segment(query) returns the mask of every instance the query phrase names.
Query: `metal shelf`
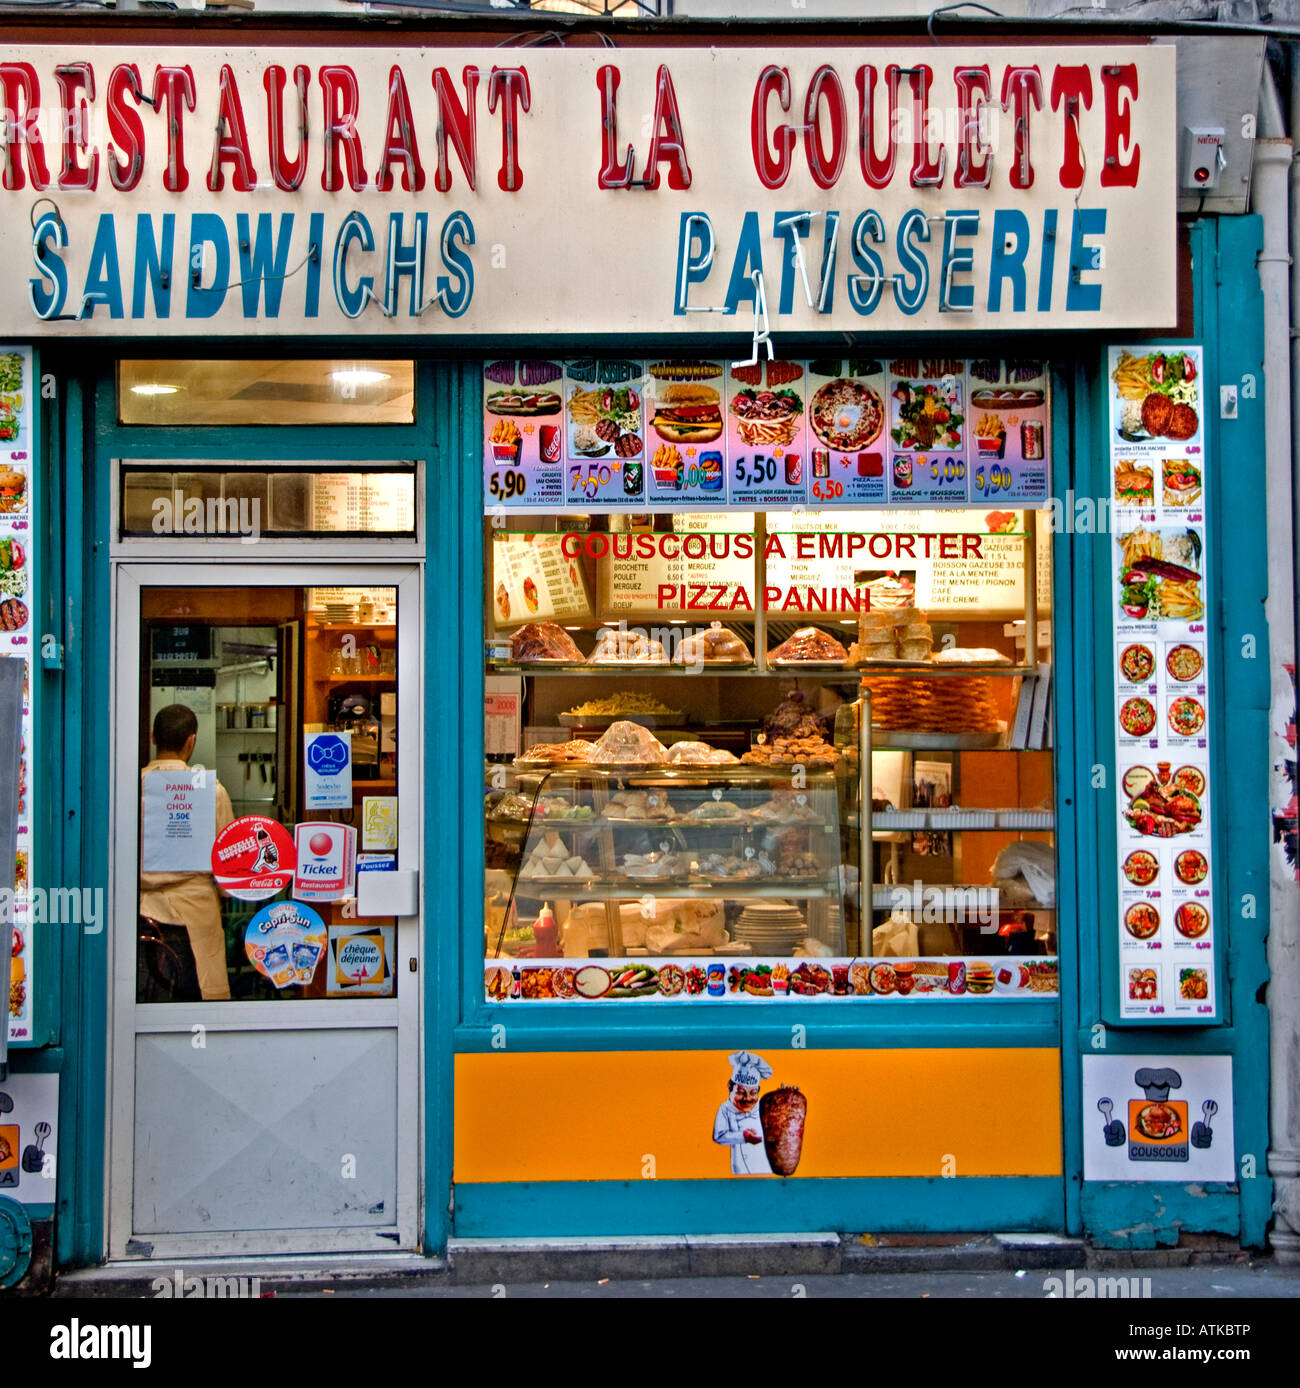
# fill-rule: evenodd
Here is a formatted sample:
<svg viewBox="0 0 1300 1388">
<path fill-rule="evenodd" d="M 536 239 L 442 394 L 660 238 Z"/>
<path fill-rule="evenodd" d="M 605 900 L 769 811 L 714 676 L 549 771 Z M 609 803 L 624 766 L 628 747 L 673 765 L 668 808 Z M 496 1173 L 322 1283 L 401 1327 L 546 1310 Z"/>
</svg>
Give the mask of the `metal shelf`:
<svg viewBox="0 0 1300 1388">
<path fill-rule="evenodd" d="M 684 898 L 705 897 L 716 900 L 755 898 L 841 899 L 840 888 L 772 879 L 733 881 L 722 879 L 706 882 L 683 882 L 669 878 L 634 879 L 618 882 L 598 882 L 575 878 L 540 881 L 525 877 L 518 877 L 515 894 L 537 899 L 564 896 L 568 899 L 578 897 L 593 900 L 616 900 L 636 898 L 651 890 L 659 897 Z"/>
</svg>

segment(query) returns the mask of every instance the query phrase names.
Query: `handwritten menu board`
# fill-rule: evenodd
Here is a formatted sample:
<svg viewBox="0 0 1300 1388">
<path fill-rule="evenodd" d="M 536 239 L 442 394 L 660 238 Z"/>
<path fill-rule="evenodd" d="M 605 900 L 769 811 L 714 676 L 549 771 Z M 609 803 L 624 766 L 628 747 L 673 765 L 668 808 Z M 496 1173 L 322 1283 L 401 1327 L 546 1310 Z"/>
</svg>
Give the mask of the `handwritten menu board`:
<svg viewBox="0 0 1300 1388">
<path fill-rule="evenodd" d="M 1114 711 L 1118 767 L 1118 832 L 1120 996 L 1122 1016 L 1213 1021 L 1219 1014 L 1215 977 L 1209 678 L 1206 621 L 1210 592 L 1205 539 L 1205 492 L 1208 482 L 1203 426 L 1202 355 L 1201 348 L 1111 348 L 1109 352 L 1109 428 L 1113 517 Z"/>
<path fill-rule="evenodd" d="M 31 477 L 33 457 L 32 416 L 35 387 L 31 349 L 0 349 L 0 656 L 23 659 L 25 668 L 18 798 L 18 812 L 11 951 L 11 978 L 7 1012 L 10 1041 L 18 1043 L 33 1042 L 34 957 L 30 886 L 33 812 L 29 770 L 33 740 L 33 622 L 33 505 Z"/>
<path fill-rule="evenodd" d="M 507 358 L 485 363 L 483 386 L 485 510 L 607 512 L 699 511 L 733 508 L 973 506 L 1043 504 L 1050 493 L 1049 385 L 1046 362 L 1022 359 L 875 358 L 845 356 L 736 363 L 719 358 L 581 358 L 564 361 Z"/>
<path fill-rule="evenodd" d="M 561 550 L 562 536 L 558 534 L 494 534 L 492 550 L 494 611 L 498 627 L 514 627 L 526 622 L 569 618 L 582 619 L 592 616 L 592 606 L 579 559 L 565 557 Z"/>
</svg>

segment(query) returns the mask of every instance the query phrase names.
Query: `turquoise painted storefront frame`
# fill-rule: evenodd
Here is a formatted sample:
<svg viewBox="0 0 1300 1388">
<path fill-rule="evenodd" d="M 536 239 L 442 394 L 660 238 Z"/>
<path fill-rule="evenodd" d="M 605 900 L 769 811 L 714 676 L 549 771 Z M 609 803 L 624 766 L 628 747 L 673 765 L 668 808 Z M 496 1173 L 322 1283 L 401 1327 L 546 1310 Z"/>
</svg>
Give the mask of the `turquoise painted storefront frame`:
<svg viewBox="0 0 1300 1388">
<path fill-rule="evenodd" d="M 1254 994 L 1265 981 L 1268 829 L 1251 818 L 1267 808 L 1268 661 L 1260 601 L 1266 573 L 1263 543 L 1225 563 L 1230 534 L 1263 534 L 1263 487 L 1215 488 L 1211 528 L 1224 631 L 1259 634 L 1256 663 L 1222 682 L 1214 726 L 1217 765 L 1235 767 L 1216 787 L 1216 852 L 1228 864 L 1222 902 L 1255 892 L 1257 918 L 1233 923 L 1226 950 L 1228 1021 L 1212 1028 L 1130 1027 L 1108 1020 L 1105 987 L 1112 980 L 1114 797 L 1092 793 L 1093 767 L 1114 767 L 1109 666 L 1110 577 L 1105 548 L 1059 532 L 1053 537 L 1057 787 L 1062 978 L 1060 1002 L 988 1003 L 979 1016 L 959 1002 L 874 1011 L 849 1004 L 832 1012 L 788 1001 L 779 1006 L 673 1005 L 517 1010 L 490 1007 L 481 996 L 483 597 L 479 348 L 467 343 L 463 359 L 417 362 L 417 424 L 376 429 L 124 429 L 116 425 L 111 374 L 61 376 L 62 456 L 47 461 L 46 485 L 62 505 L 67 544 L 50 599 L 64 614 L 61 726 L 49 722 L 39 785 L 65 880 L 107 886 L 109 784 L 100 749 L 110 738 L 109 458 L 424 458 L 426 511 L 424 1082 L 424 1251 L 438 1253 L 450 1237 L 821 1229 L 1059 1229 L 1115 1244 L 1167 1243 L 1181 1229 L 1235 1232 L 1250 1246 L 1262 1244 L 1272 1194 L 1266 1175 L 1234 1187 L 1188 1188 L 1165 1182 L 1091 1188 L 1082 1182 L 1081 1058 L 1094 1052 L 1100 1022 L 1112 1053 L 1235 1054 L 1238 1155 L 1257 1154 L 1260 1173 L 1267 1144 L 1267 1073 L 1247 1060 L 1267 1053 L 1267 1013 Z M 1060 1047 L 1063 1177 L 783 1181 L 756 1224 L 751 1187 L 726 1181 L 454 1186 L 451 1120 L 454 1055 L 493 1050 L 493 1024 L 507 1020 L 510 1049 L 567 1052 L 788 1046 L 791 1026 L 803 1023 L 810 1047 Z M 98 1261 L 103 1249 L 107 936 L 64 931 L 59 1018 L 63 1053 L 57 1259 L 63 1266 Z M 1253 256 L 1259 224 L 1250 218 L 1193 227 L 1194 337 L 1206 346 L 1206 401 L 1217 400 L 1218 383 L 1259 370 L 1261 315 Z M 1053 495 L 1109 495 L 1100 340 L 1016 341 L 1016 353 L 1056 355 L 1073 363 L 1056 375 Z M 1249 455 L 1238 475 L 1262 481 L 1262 408 L 1244 399 L 1232 449 Z M 1226 728 L 1247 729 L 1259 756 L 1239 768 L 1231 762 Z M 1210 459 L 1224 459 L 1223 427 L 1208 409 Z M 387 351 L 374 344 L 348 343 L 348 351 Z"/>
</svg>

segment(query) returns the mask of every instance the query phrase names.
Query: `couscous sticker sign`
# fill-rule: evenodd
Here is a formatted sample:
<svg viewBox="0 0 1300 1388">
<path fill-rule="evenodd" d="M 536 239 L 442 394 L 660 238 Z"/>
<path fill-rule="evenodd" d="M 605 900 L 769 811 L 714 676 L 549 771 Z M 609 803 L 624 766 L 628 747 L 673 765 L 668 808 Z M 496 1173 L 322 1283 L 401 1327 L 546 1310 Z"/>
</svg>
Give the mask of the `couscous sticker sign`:
<svg viewBox="0 0 1300 1388">
<path fill-rule="evenodd" d="M 252 320 L 278 331 L 333 332 L 358 319 L 367 333 L 664 331 L 714 334 L 729 315 L 792 329 L 1059 327 L 1165 326 L 1175 322 L 1175 55 L 1171 46 L 868 48 L 529 51 L 524 62 L 500 49 L 322 51 L 287 47 L 140 50 L 93 45 L 5 49 L 0 89 L 7 115 L 1 196 L 11 204 L 0 235 L 11 264 L 29 263 L 32 274 L 0 289 L 0 332 L 41 323 L 116 334 L 133 321 L 154 331 L 244 333 Z"/>
</svg>

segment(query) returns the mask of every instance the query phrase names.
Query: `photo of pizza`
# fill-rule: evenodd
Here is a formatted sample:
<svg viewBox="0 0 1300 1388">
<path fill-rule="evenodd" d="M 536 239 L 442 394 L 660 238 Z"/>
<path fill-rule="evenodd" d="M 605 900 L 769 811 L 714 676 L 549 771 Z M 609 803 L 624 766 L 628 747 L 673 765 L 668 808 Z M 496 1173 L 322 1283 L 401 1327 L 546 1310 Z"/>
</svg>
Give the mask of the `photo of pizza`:
<svg viewBox="0 0 1300 1388">
<path fill-rule="evenodd" d="M 830 448 L 843 451 L 854 451 L 867 447 L 879 437 L 884 425 L 884 408 L 880 395 L 869 386 L 849 379 L 836 379 L 821 387 L 812 397 L 809 409 L 810 424 L 817 439 Z"/>
<path fill-rule="evenodd" d="M 1131 736 L 1145 736 L 1155 728 L 1156 714 L 1154 706 L 1146 698 L 1131 698 L 1122 705 L 1119 715 L 1120 726 L 1123 732 Z"/>
<path fill-rule="evenodd" d="M 1170 704 L 1168 714 L 1169 725 L 1173 732 L 1181 736 L 1194 736 L 1204 727 L 1206 716 L 1204 706 L 1196 699 L 1184 696 L 1173 700 Z"/>
<path fill-rule="evenodd" d="M 1178 644 L 1169 649 L 1166 656 L 1166 668 L 1170 676 L 1177 681 L 1185 683 L 1196 679 L 1202 671 L 1204 663 L 1203 655 L 1197 647 L 1187 644 Z"/>
<path fill-rule="evenodd" d="M 1151 647 L 1141 644 L 1132 644 L 1125 648 L 1120 657 L 1120 668 L 1123 678 L 1130 683 L 1142 683 L 1149 680 L 1154 670 L 1155 660 Z"/>
</svg>

